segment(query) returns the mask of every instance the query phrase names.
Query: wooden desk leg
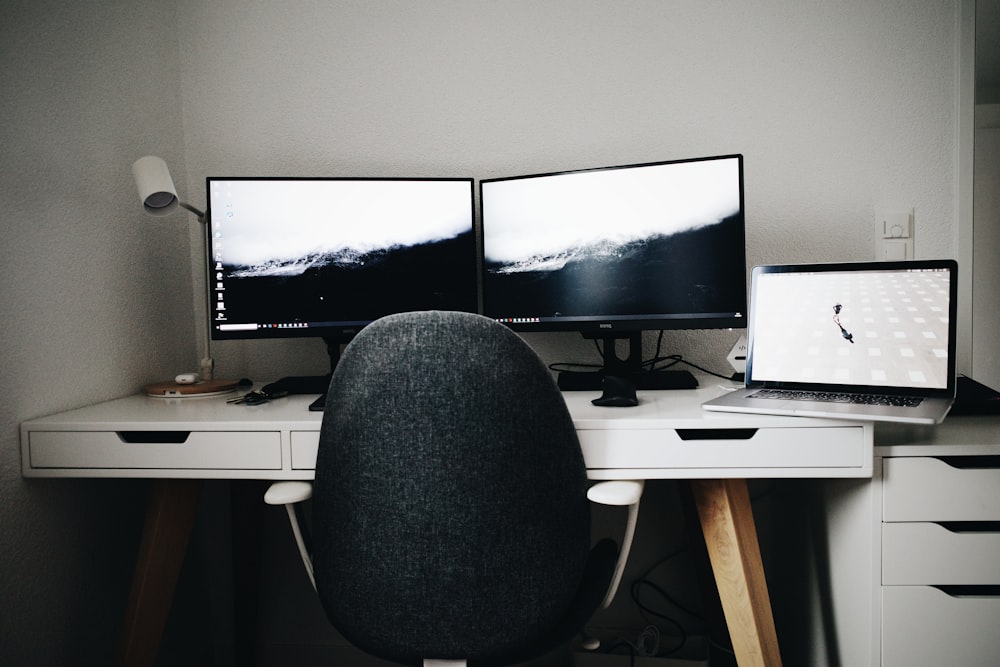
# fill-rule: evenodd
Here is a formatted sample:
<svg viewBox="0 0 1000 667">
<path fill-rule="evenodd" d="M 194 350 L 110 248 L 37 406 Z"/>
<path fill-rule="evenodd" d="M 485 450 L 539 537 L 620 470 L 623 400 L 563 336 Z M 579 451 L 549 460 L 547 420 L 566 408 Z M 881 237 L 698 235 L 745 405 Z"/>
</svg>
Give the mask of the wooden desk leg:
<svg viewBox="0 0 1000 667">
<path fill-rule="evenodd" d="M 202 485 L 200 480 L 161 479 L 153 481 L 147 506 L 147 511 L 117 658 L 115 664 L 127 666 L 154 664 L 172 601 L 175 587 L 185 555 L 197 512 L 198 501 Z"/>
<path fill-rule="evenodd" d="M 742 479 L 721 480 L 692 480 L 691 485 L 705 540 L 739 667 L 772 667 L 781 665 L 781 661 L 774 623 L 746 481 Z"/>
<path fill-rule="evenodd" d="M 268 483 L 255 480 L 230 480 L 233 587 L 234 615 L 234 656 L 236 665 L 256 665 L 256 650 L 262 546 L 261 527 L 263 522 L 265 505 L 263 499 Z"/>
</svg>

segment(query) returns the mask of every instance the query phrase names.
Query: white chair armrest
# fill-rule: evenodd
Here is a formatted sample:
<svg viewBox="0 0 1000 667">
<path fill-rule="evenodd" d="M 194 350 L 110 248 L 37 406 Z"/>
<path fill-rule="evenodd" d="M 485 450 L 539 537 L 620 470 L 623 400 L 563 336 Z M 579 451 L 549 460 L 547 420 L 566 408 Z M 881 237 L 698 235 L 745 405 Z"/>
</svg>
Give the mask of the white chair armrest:
<svg viewBox="0 0 1000 667">
<path fill-rule="evenodd" d="M 618 480 L 600 482 L 590 487 L 587 493 L 588 499 L 599 504 L 619 506 L 633 505 L 639 502 L 643 491 L 644 481 L 630 481 Z"/>
<path fill-rule="evenodd" d="M 305 501 L 312 497 L 312 483 L 304 481 L 279 481 L 271 484 L 264 496 L 265 503 L 272 505 L 285 505 L 291 503 L 296 503 Z"/>
<path fill-rule="evenodd" d="M 314 589 L 316 588 L 314 572 L 310 554 L 301 529 L 295 509 L 295 504 L 307 500 L 312 497 L 312 483 L 303 481 L 280 481 L 270 485 L 264 496 L 265 503 L 272 505 L 281 505 L 285 507 L 294 538 L 309 579 Z"/>
<path fill-rule="evenodd" d="M 644 481 L 640 480 L 601 481 L 589 488 L 587 495 L 592 502 L 608 505 L 628 507 L 628 515 L 626 527 L 611 583 L 603 601 L 600 607 L 607 608 L 613 600 L 621 581 L 633 540 L 637 521 L 639 505 L 644 487 Z"/>
</svg>

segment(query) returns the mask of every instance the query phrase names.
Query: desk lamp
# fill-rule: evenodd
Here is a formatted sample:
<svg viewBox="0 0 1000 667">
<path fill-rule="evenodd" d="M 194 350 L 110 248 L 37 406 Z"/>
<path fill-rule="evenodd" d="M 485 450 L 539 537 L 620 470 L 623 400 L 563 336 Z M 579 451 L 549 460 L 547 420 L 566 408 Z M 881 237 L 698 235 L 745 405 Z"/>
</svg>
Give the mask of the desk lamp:
<svg viewBox="0 0 1000 667">
<path fill-rule="evenodd" d="M 205 248 L 209 244 L 207 219 L 204 212 L 179 199 L 166 163 L 163 159 L 155 156 L 144 156 L 133 162 L 132 169 L 141 204 L 146 212 L 154 216 L 166 216 L 175 212 L 179 206 L 195 214 L 205 230 Z M 164 382 L 147 385 L 145 389 L 148 395 L 159 397 L 203 396 L 207 394 L 223 393 L 235 389 L 238 384 L 237 380 L 219 380 L 214 378 L 214 361 L 211 355 L 211 338 L 209 328 L 210 313 L 207 314 L 204 330 L 204 346 L 205 356 L 201 359 L 198 374 L 179 374 L 173 382 Z M 205 293 L 210 295 L 207 280 Z M 209 302 L 206 298 L 206 309 Z"/>
</svg>

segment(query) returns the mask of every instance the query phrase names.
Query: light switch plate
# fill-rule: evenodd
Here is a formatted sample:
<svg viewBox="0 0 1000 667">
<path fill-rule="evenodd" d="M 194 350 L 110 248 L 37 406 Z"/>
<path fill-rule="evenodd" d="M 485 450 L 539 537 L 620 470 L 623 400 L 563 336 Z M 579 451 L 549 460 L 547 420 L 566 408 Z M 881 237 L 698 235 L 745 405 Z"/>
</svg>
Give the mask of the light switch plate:
<svg viewBox="0 0 1000 667">
<path fill-rule="evenodd" d="M 908 210 L 887 210 L 882 212 L 876 217 L 875 226 L 875 260 L 909 260 L 914 258 L 914 241 L 913 237 L 914 209 Z"/>
</svg>

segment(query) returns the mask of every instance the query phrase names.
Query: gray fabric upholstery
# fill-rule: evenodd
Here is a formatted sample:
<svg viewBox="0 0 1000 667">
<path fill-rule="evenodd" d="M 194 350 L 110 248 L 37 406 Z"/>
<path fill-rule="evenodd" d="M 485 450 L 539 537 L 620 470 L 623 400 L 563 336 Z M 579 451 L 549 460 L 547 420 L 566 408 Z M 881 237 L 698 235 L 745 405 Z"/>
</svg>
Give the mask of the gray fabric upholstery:
<svg viewBox="0 0 1000 667">
<path fill-rule="evenodd" d="M 576 434 L 560 393 L 539 357 L 508 328 L 476 314 L 431 311 L 390 316 L 366 326 L 346 348 L 331 381 L 321 434 L 313 499 L 314 563 L 318 592 L 329 619 L 348 640 L 373 655 L 408 664 L 418 664 L 422 658 L 468 658 L 474 664 L 495 664 L 524 659 L 570 637 L 594 611 L 608 583 L 616 549 L 603 545 L 590 560 L 592 580 L 581 588 L 590 548 L 590 518 L 585 469 Z"/>
</svg>

